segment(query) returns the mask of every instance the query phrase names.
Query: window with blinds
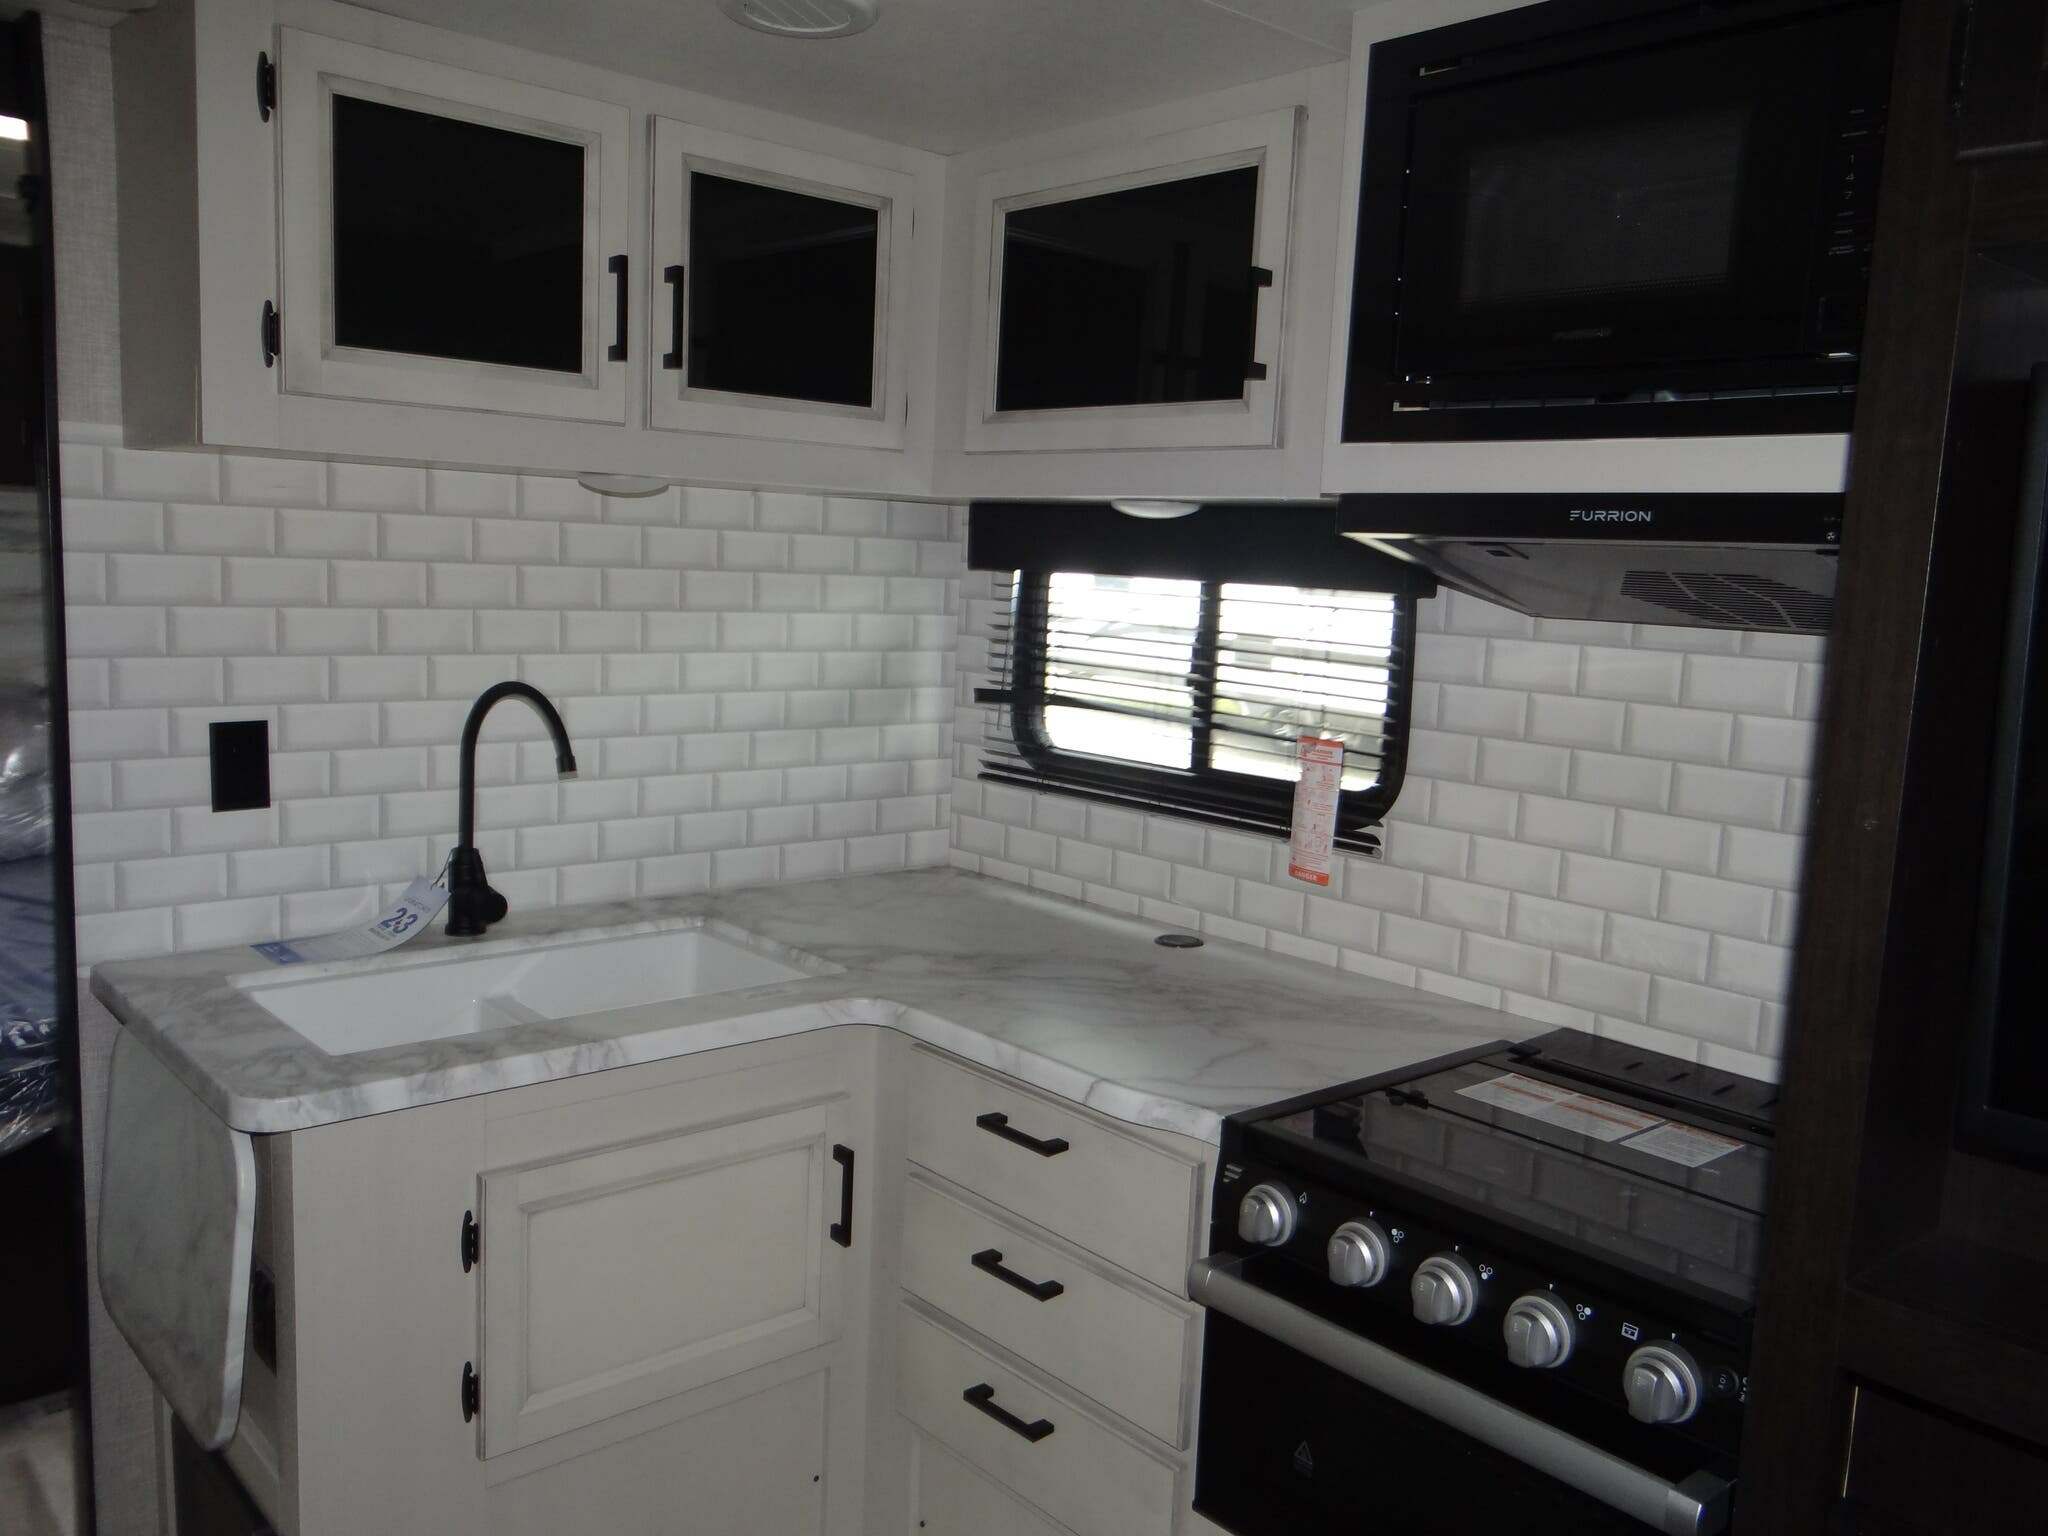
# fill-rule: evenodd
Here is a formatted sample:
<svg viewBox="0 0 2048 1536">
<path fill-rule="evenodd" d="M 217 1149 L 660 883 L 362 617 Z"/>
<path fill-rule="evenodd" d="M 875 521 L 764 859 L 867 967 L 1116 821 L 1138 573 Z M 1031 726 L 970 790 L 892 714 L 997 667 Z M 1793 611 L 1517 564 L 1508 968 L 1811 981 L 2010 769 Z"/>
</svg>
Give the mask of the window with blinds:
<svg viewBox="0 0 2048 1536">
<path fill-rule="evenodd" d="M 1011 573 L 1007 624 L 990 661 L 1002 684 L 983 691 L 983 701 L 1000 706 L 986 733 L 982 777 L 1282 836 L 1289 829 L 1299 739 L 1307 734 L 1343 741 L 1344 757 L 1336 842 L 1355 851 L 1378 848 L 1371 830 L 1395 799 L 1402 778 L 1410 691 L 1415 597 L 1408 593 L 1054 570 Z"/>
</svg>

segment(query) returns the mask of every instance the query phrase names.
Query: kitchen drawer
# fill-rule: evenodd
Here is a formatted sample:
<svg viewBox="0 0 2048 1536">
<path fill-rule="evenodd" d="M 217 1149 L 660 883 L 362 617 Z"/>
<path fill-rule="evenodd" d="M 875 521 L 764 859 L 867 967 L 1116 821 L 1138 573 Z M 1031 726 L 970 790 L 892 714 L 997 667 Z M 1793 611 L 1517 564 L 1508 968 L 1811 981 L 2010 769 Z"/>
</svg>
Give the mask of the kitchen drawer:
<svg viewBox="0 0 2048 1536">
<path fill-rule="evenodd" d="M 1182 1294 L 1200 1212 L 1201 1165 L 1110 1127 L 1108 1123 L 918 1050 L 910 1056 L 908 1150 L 911 1160 L 1176 1294 Z"/>
<path fill-rule="evenodd" d="M 912 1528 L 923 1536 L 1067 1536 L 1060 1527 L 974 1470 L 927 1436 L 914 1434 L 914 1455 Z"/>
<path fill-rule="evenodd" d="M 1168 1536 L 1173 1527 L 1178 1487 L 1177 1466 L 1106 1426 L 1071 1398 L 1007 1366 L 948 1330 L 914 1302 L 906 1302 L 900 1314 L 898 1408 L 918 1427 L 1004 1486 L 1083 1536 Z"/>
<path fill-rule="evenodd" d="M 1139 1285 L 1111 1277 L 1107 1267 L 1079 1258 L 1071 1249 L 996 1216 L 913 1174 L 906 1188 L 902 1284 L 907 1290 L 1176 1448 L 1186 1445 L 1185 1382 L 1195 1336 L 1194 1313 Z"/>
</svg>

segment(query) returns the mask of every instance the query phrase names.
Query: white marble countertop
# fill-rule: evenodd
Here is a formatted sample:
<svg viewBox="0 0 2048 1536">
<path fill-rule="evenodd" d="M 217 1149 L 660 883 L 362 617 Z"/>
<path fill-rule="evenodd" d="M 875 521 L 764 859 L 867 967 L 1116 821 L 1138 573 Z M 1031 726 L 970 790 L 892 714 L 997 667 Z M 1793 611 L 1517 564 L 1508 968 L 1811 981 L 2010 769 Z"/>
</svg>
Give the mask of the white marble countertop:
<svg viewBox="0 0 2048 1536">
<path fill-rule="evenodd" d="M 1159 926 L 948 868 L 851 877 L 691 896 L 515 913 L 481 939 L 450 940 L 436 928 L 396 952 L 406 960 L 456 945 L 476 956 L 572 935 L 624 934 L 696 923 L 723 924 L 838 968 L 793 981 L 343 1055 L 328 1055 L 259 1006 L 232 978 L 278 969 L 246 946 L 97 965 L 91 990 L 231 1129 L 269 1134 L 845 1023 L 885 1026 L 1128 1122 L 1216 1141 L 1224 1116 L 1494 1040 L 1523 1038 L 1538 1028 L 1505 1014 L 1211 938 L 1198 950 L 1154 945 Z M 390 963 L 388 958 L 291 968 L 294 975 L 336 973 Z"/>
</svg>

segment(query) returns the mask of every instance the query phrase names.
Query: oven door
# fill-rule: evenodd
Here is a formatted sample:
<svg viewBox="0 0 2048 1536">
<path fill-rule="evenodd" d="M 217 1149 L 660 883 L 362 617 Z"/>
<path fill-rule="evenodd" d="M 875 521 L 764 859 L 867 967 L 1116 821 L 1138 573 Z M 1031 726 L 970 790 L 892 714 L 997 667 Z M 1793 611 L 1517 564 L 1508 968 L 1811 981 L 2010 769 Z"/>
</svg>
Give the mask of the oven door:
<svg viewBox="0 0 2048 1536">
<path fill-rule="evenodd" d="M 1733 1486 L 1704 1471 L 1673 1483 L 1267 1293 L 1239 1277 L 1235 1259 L 1198 1260 L 1190 1272 L 1190 1295 L 1207 1308 L 1195 1509 L 1236 1536 L 1302 1536 L 1309 1532 L 1379 1529 L 1448 1536 L 1483 1530 L 1494 1536 L 1644 1536 L 1711 1536 L 1727 1527 Z"/>
<path fill-rule="evenodd" d="M 1855 10 L 1531 69 L 1527 58 L 1471 66 L 1434 77 L 1415 96 L 1407 123 L 1395 376 L 1435 399 L 1494 397 L 1513 376 L 1516 390 L 1598 394 L 1615 383 L 1601 372 L 1656 366 L 1655 386 L 1702 387 L 1715 364 L 1820 358 L 1856 342 L 1868 196 L 1876 178 L 1875 135 L 1858 130 L 1883 100 L 1888 25 L 1869 11 Z"/>
</svg>

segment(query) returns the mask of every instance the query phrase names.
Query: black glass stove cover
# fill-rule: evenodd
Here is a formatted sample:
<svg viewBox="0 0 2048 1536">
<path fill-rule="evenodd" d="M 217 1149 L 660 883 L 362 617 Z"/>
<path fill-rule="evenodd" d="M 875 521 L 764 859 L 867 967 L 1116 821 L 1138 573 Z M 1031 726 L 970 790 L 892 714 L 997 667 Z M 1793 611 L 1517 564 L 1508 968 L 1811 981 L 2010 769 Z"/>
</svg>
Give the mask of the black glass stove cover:
<svg viewBox="0 0 2048 1536">
<path fill-rule="evenodd" d="M 1244 1123 L 1340 1167 L 1362 1167 L 1497 1220 L 1582 1247 L 1637 1273 L 1703 1290 L 1740 1312 L 1754 1303 L 1776 1093 L 1773 1086 L 1567 1029 L 1392 1083 L 1380 1078 L 1248 1114 Z"/>
</svg>

